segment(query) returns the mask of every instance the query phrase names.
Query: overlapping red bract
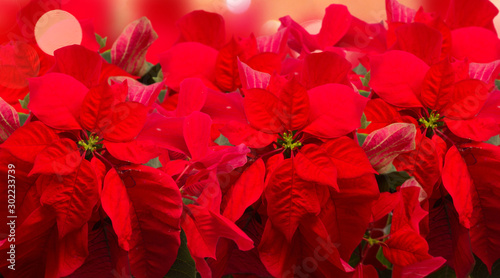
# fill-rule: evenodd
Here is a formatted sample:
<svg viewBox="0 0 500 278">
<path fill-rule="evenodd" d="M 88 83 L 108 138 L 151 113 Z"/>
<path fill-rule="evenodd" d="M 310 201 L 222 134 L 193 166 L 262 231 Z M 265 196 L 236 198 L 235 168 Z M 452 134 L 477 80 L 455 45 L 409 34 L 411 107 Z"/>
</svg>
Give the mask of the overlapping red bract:
<svg viewBox="0 0 500 278">
<path fill-rule="evenodd" d="M 19 20 L 18 38 L 0 47 L 0 172 L 6 177 L 16 175 L 16 271 L 8 270 L 7 252 L 10 247 L 8 226 L 0 227 L 0 271 L 4 277 L 112 277 L 164 277 L 176 261 L 179 249 L 191 256 L 201 277 L 221 277 L 227 274 L 260 277 L 376 277 L 389 267 L 393 277 L 424 277 L 447 264 L 459 278 L 469 276 L 478 257 L 490 270 L 500 256 L 500 227 L 498 223 L 500 187 L 500 147 L 485 141 L 500 134 L 500 93 L 494 84 L 500 72 L 500 44 L 492 20 L 498 12 L 489 1 L 424 1 L 424 7 L 416 11 L 393 0 L 386 0 L 387 24 L 368 24 L 351 15 L 344 5 L 331 5 L 326 9 L 319 34 L 311 34 L 289 16 L 280 19 L 281 25 L 275 34 L 265 36 L 227 37 L 223 16 L 203 11 L 190 12 L 178 21 L 179 39 L 159 56 L 159 67 L 146 64 L 146 52 L 158 37 L 146 17 L 129 24 L 111 48 L 109 64 L 98 51 L 91 24 L 85 21 L 83 44 L 59 48 L 52 57 L 39 50 L 32 35 L 35 21 L 48 7 L 61 8 L 59 0 L 44 6 L 42 0 L 33 0 L 19 13 L 20 18 L 32 17 L 34 22 Z M 31 113 L 22 126 L 16 112 Z M 10 187 L 0 189 L 0 197 L 7 201 Z M 27 110 L 18 102 L 30 93 Z M 181 244 L 181 229 L 188 242 Z M 2 209 L 3 220 L 11 213 Z M 363 66 L 369 73 L 357 71 Z"/>
</svg>

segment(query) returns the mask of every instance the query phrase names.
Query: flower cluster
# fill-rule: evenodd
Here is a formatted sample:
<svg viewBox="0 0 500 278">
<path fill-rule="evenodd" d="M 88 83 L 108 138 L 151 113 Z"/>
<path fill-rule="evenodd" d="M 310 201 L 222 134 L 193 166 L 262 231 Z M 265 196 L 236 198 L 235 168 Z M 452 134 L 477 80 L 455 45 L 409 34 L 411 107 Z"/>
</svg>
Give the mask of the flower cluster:
<svg viewBox="0 0 500 278">
<path fill-rule="evenodd" d="M 32 22 L 20 20 L 17 28 L 28 31 L 0 47 L 0 173 L 5 179 L 15 167 L 15 243 L 8 236 L 12 226 L 0 225 L 0 273 L 5 277 L 229 277 L 424 277 L 440 271 L 464 278 L 485 265 L 489 272 L 500 257 L 500 95 L 496 82 L 500 72 L 500 42 L 492 21 L 498 10 L 487 0 L 452 0 L 430 11 L 410 9 L 394 0 L 386 0 L 387 20 L 374 25 L 352 16 L 344 5 L 331 4 L 326 10 L 319 33 L 313 35 L 287 15 L 276 33 L 267 36 L 227 37 L 223 16 L 199 10 L 183 16 L 176 25 L 181 33 L 176 43 L 165 49 L 156 65 L 146 62 L 146 52 L 158 37 L 148 19 L 142 18 L 129 24 L 108 50 L 103 51 L 105 42 L 86 23 L 81 44 L 59 48 L 51 55 L 44 53 L 34 40 Z M 43 13 L 43 0 L 32 0 L 17 18 L 35 18 Z M 11 186 L 0 187 L 2 205 L 12 193 Z M 14 212 L 1 207 L 1 219 L 8 219 Z M 9 252 L 15 246 L 15 271 Z"/>
</svg>

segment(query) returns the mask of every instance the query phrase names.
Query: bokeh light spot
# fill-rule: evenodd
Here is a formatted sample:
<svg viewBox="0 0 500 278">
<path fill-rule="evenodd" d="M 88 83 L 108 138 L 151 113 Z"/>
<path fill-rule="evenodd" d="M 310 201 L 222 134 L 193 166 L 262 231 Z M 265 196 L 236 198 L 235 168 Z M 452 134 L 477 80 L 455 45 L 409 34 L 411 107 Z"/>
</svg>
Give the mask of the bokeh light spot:
<svg viewBox="0 0 500 278">
<path fill-rule="evenodd" d="M 76 18 L 71 14 L 62 10 L 51 10 L 43 15 L 36 23 L 34 31 L 36 40 L 39 47 L 46 53 L 53 56 L 54 51 L 62 47 L 75 44 L 80 44 L 82 40 L 82 29 L 80 24 Z"/>
<path fill-rule="evenodd" d="M 229 11 L 236 14 L 244 13 L 249 7 L 251 3 L 251 0 L 226 0 L 226 5 Z"/>
<path fill-rule="evenodd" d="M 301 24 L 307 32 L 308 32 L 313 35 L 317 34 L 320 32 L 322 25 L 322 20 L 311 20 Z"/>
</svg>

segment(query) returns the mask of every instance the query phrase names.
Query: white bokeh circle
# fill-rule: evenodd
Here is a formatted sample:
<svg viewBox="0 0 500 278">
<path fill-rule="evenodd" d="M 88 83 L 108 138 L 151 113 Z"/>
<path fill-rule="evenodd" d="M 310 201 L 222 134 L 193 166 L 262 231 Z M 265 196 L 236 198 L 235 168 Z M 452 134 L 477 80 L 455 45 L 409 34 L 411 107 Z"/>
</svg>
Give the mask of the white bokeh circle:
<svg viewBox="0 0 500 278">
<path fill-rule="evenodd" d="M 62 47 L 75 44 L 81 44 L 83 35 L 81 26 L 77 19 L 71 14 L 62 10 L 52 10 L 45 13 L 37 22 L 34 29 L 34 33 L 36 41 L 41 50 L 50 55 L 53 55 L 54 51 Z"/>
</svg>

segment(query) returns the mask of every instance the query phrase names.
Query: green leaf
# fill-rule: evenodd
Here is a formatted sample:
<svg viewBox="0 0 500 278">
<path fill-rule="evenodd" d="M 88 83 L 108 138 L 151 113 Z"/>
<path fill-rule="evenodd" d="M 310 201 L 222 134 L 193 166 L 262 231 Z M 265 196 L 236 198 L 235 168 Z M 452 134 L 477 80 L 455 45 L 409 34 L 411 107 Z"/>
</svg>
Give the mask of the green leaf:
<svg viewBox="0 0 500 278">
<path fill-rule="evenodd" d="M 20 124 L 20 126 L 23 126 L 27 119 L 28 119 L 29 115 L 29 114 L 20 113 L 20 112 L 18 113 Z"/>
<path fill-rule="evenodd" d="M 362 146 L 366 139 L 368 135 L 369 134 L 360 133 L 356 133 L 359 145 Z"/>
<path fill-rule="evenodd" d="M 387 260 L 384 255 L 382 249 L 384 247 L 380 246 L 378 251 L 377 252 L 376 257 L 378 261 L 389 269 L 392 270 L 392 263 Z"/>
<path fill-rule="evenodd" d="M 363 112 L 361 119 L 361 127 L 359 128 L 364 129 L 368 127 L 368 126 L 371 122 L 372 121 L 367 121 L 366 115 Z"/>
<path fill-rule="evenodd" d="M 162 165 L 161 162 L 160 162 L 158 157 L 154 158 L 147 162 L 145 165 L 148 166 L 155 168 L 159 168 L 163 166 Z"/>
<path fill-rule="evenodd" d="M 99 35 L 100 34 L 95 33 L 96 40 L 100 46 L 100 49 L 104 48 L 106 46 L 107 38 L 108 37 L 104 37 L 104 38 Z"/>
<path fill-rule="evenodd" d="M 191 256 L 187 247 L 187 241 L 186 236 L 183 230 L 181 230 L 181 234 L 180 236 L 181 240 L 181 244 L 178 251 L 177 258 L 167 274 L 164 278 L 196 278 L 196 270 L 195 263 Z"/>
<path fill-rule="evenodd" d="M 377 175 L 376 177 L 379 188 L 381 192 L 395 192 L 397 187 L 403 184 L 406 180 L 410 179 L 410 177 L 408 173 L 404 171 L 395 171 L 389 173 Z"/>
<path fill-rule="evenodd" d="M 214 141 L 214 142 L 221 146 L 233 146 L 226 137 L 225 138 L 222 134 L 215 140 Z"/>
<path fill-rule="evenodd" d="M 500 145 L 500 136 L 498 135 L 492 137 L 487 141 L 485 142 L 491 144 L 493 145 L 498 146 Z"/>
<path fill-rule="evenodd" d="M 369 70 L 365 75 L 364 77 L 360 78 L 363 86 L 367 87 L 369 86 L 369 82 L 371 78 L 371 73 Z"/>
<path fill-rule="evenodd" d="M 22 108 L 24 109 L 28 109 L 27 107 L 29 103 L 30 99 L 30 94 L 28 93 L 23 100 L 19 100 L 20 103 Z"/>
<path fill-rule="evenodd" d="M 161 65 L 159 64 L 153 65 L 149 63 L 148 64 L 148 70 L 138 81 L 146 85 L 150 85 L 156 83 L 155 78 L 157 81 L 161 71 Z"/>
<path fill-rule="evenodd" d="M 161 90 L 158 96 L 158 100 L 161 104 L 164 101 L 167 91 L 166 89 L 162 90 Z"/>
<path fill-rule="evenodd" d="M 367 245 L 362 241 L 360 245 L 355 249 L 351 255 L 351 256 L 348 262 L 349 265 L 354 268 L 360 263 L 361 259 L 361 257 L 359 253 L 360 247 Z"/>
<path fill-rule="evenodd" d="M 354 72 L 359 75 L 366 75 L 367 71 L 365 67 L 360 63 L 358 66 L 353 69 Z"/>
<path fill-rule="evenodd" d="M 496 79 L 498 80 L 495 80 L 495 85 L 498 90 L 500 90 L 500 79 Z"/>
<path fill-rule="evenodd" d="M 155 82 L 156 83 L 161 82 L 164 78 L 164 76 L 162 70 L 158 71 L 158 73 L 156 77 L 153 77 L 153 79 Z"/>
<path fill-rule="evenodd" d="M 111 63 L 111 50 L 108 50 L 102 53 L 101 54 L 102 57 L 109 63 Z"/>
<path fill-rule="evenodd" d="M 370 92 L 369 91 L 359 90 L 360 95 L 361 95 L 368 98 L 370 94 Z"/>
</svg>

